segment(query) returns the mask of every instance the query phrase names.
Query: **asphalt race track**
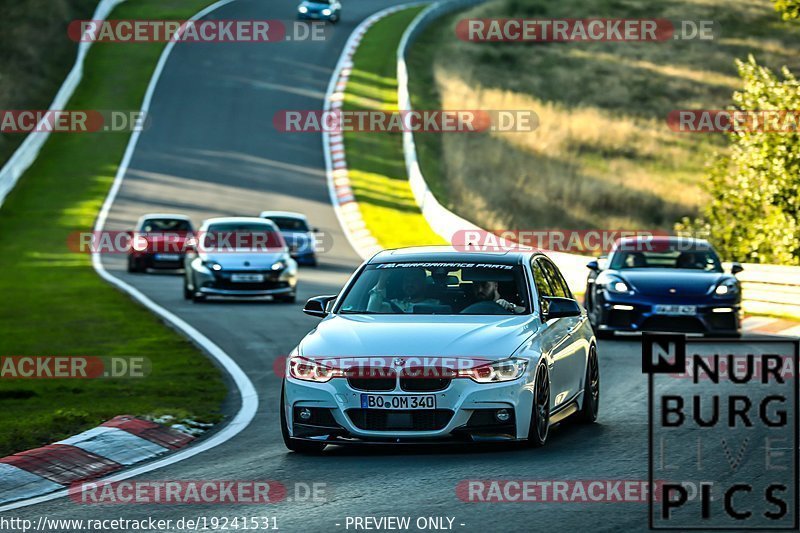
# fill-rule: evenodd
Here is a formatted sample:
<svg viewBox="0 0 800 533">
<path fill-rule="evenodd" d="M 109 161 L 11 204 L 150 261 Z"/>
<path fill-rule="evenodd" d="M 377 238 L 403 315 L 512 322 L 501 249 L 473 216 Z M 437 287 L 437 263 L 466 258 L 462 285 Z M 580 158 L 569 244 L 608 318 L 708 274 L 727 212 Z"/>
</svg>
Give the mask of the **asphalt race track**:
<svg viewBox="0 0 800 533">
<path fill-rule="evenodd" d="M 647 383 L 640 366 L 640 343 L 635 339 L 600 343 L 602 383 L 600 423 L 589 428 L 570 424 L 554 429 L 545 448 L 537 450 L 513 447 L 441 448 L 329 448 L 323 456 L 311 457 L 288 453 L 281 440 L 278 413 L 280 379 L 273 371 L 274 359 L 286 355 L 317 321 L 301 313 L 301 302 L 313 295 L 335 293 L 360 261 L 342 233 L 328 197 L 320 135 L 312 133 L 286 134 L 274 130 L 271 117 L 279 109 L 321 109 L 324 92 L 341 49 L 353 28 L 369 14 L 395 3 L 388 0 L 346 1 L 341 23 L 326 28 L 326 42 L 287 42 L 272 44 L 181 44 L 174 49 L 155 92 L 151 110 L 152 126 L 142 135 L 105 229 L 127 230 L 145 212 L 178 212 L 190 215 L 196 225 L 208 217 L 224 215 L 256 215 L 266 209 L 301 211 L 333 238 L 333 249 L 322 255 L 319 269 L 302 268 L 297 305 L 243 302 L 212 302 L 196 304 L 183 300 L 180 275 L 127 275 L 122 257 L 106 259 L 106 268 L 197 328 L 231 355 L 251 378 L 260 395 L 259 413 L 247 429 L 229 441 L 207 452 L 138 478 L 144 480 L 277 480 L 290 487 L 293 482 L 326 482 L 327 502 L 286 501 L 266 506 L 79 505 L 64 498 L 13 511 L 12 515 L 35 520 L 42 515 L 52 518 L 173 518 L 205 516 L 276 516 L 281 531 L 344 531 L 346 516 L 453 517 L 453 529 L 467 531 L 583 531 L 626 531 L 647 529 L 646 503 L 465 503 L 456 498 L 456 485 L 463 480 L 500 478 L 557 479 L 647 479 Z M 295 2 L 240 0 L 221 8 L 211 15 L 219 19 L 293 19 Z M 234 393 L 226 409 L 235 413 L 237 401 Z"/>
</svg>

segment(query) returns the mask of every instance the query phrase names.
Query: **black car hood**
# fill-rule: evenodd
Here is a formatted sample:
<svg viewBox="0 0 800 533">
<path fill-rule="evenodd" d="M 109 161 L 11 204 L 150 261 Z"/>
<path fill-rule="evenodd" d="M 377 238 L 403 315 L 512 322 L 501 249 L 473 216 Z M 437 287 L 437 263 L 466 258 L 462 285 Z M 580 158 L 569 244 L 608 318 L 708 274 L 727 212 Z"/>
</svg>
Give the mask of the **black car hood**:
<svg viewBox="0 0 800 533">
<path fill-rule="evenodd" d="M 665 295 L 673 295 L 698 296 L 707 294 L 724 279 L 734 279 L 731 275 L 720 272 L 711 272 L 687 269 L 667 269 L 643 268 L 641 269 L 625 269 L 612 272 L 633 287 L 639 294 L 656 296 Z"/>
</svg>

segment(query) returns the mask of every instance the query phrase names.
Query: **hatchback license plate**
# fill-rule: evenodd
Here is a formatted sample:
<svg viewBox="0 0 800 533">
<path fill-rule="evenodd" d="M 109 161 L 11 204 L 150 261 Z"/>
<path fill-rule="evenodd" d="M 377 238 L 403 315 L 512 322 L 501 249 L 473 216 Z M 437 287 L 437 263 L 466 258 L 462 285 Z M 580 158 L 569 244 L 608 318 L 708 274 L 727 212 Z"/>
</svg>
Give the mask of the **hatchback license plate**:
<svg viewBox="0 0 800 533">
<path fill-rule="evenodd" d="M 402 410 L 411 410 L 432 409 L 436 409 L 436 399 L 435 395 L 385 395 L 361 394 L 361 407 L 367 409 Z"/>
<path fill-rule="evenodd" d="M 693 305 L 656 305 L 654 311 L 656 314 L 667 315 L 692 315 L 692 316 L 697 314 L 697 307 Z"/>
<path fill-rule="evenodd" d="M 247 283 L 259 283 L 264 281 L 264 274 L 232 274 L 231 279 L 232 282 Z"/>
</svg>

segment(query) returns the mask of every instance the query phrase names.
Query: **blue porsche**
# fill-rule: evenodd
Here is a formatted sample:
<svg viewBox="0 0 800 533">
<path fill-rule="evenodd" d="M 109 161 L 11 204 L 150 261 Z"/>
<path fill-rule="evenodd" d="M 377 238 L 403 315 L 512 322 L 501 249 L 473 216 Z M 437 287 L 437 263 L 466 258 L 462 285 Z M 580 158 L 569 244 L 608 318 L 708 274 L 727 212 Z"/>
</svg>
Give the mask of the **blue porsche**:
<svg viewBox="0 0 800 533">
<path fill-rule="evenodd" d="M 630 237 L 616 241 L 609 255 L 589 262 L 587 266 L 590 270 L 587 282 L 584 304 L 597 336 L 610 337 L 616 332 L 640 332 L 645 331 L 699 333 L 723 336 L 739 336 L 741 328 L 741 286 L 735 275 L 743 270 L 740 264 L 734 263 L 729 274 L 724 271 L 718 255 L 708 241 L 681 237 Z"/>
</svg>

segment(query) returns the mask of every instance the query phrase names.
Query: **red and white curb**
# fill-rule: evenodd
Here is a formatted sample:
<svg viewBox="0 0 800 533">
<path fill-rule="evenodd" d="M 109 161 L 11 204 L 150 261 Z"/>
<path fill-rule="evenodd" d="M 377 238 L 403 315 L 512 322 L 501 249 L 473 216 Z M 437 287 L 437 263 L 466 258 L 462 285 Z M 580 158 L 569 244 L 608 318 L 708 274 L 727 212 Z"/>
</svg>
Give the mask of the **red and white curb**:
<svg viewBox="0 0 800 533">
<path fill-rule="evenodd" d="M 95 428 L 47 446 L 14 454 L 0 459 L 0 505 L 11 502 L 56 491 L 68 487 L 74 483 L 98 478 L 115 472 L 123 468 L 167 453 L 185 446 L 196 438 L 174 429 L 143 419 L 123 415 L 114 418 Z"/>
<path fill-rule="evenodd" d="M 331 202 L 338 219 L 348 241 L 355 251 L 364 259 L 371 257 L 383 248 L 367 226 L 353 192 L 348 169 L 343 134 L 337 133 L 323 132 L 323 149 L 326 165 L 326 174 Z M 340 110 L 343 104 L 345 92 L 353 67 L 353 57 L 367 30 L 381 19 L 399 11 L 420 5 L 422 3 L 408 3 L 387 8 L 372 15 L 359 24 L 349 37 L 340 56 L 327 89 L 323 108 L 325 112 Z"/>
</svg>

